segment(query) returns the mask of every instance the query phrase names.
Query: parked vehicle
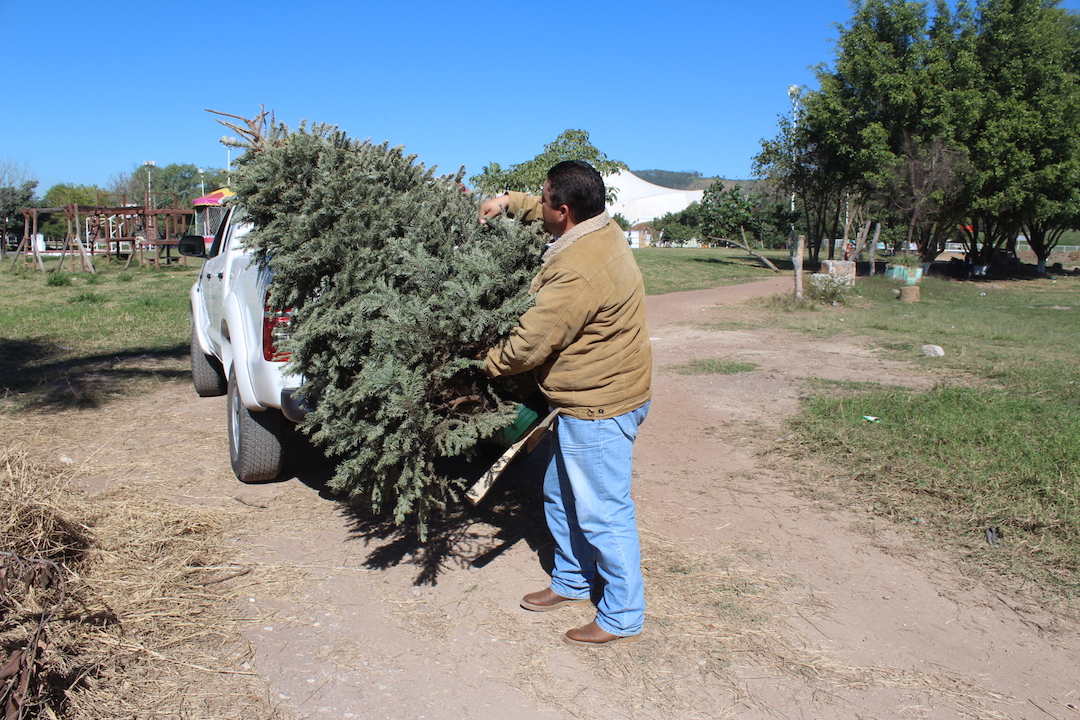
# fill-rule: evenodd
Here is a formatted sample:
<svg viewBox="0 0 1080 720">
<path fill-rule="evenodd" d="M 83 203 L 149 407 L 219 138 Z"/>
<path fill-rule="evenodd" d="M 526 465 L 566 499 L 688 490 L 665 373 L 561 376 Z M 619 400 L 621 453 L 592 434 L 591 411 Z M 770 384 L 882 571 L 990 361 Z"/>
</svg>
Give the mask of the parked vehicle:
<svg viewBox="0 0 1080 720">
<path fill-rule="evenodd" d="M 228 209 L 210 245 L 201 234 L 181 237 L 176 248 L 184 256 L 204 258 L 202 269 L 190 292 L 191 329 L 190 358 L 193 386 L 200 397 L 227 395 L 227 426 L 231 467 L 239 480 L 248 483 L 272 480 L 280 474 L 285 461 L 285 438 L 293 431 L 293 424 L 303 420 L 307 412 L 297 395 L 303 378 L 283 370 L 288 358 L 277 345 L 290 334 L 291 312 L 271 310 L 267 301 L 272 271 L 256 263 L 241 241 L 252 228 L 250 224 L 233 222 L 234 207 Z M 538 394 L 518 408 L 518 420 L 492 438 L 494 443 L 512 451 L 494 464 L 474 490 L 476 502 L 523 444 L 518 441 L 530 432 L 548 411 L 546 401 Z"/>
<path fill-rule="evenodd" d="M 203 236 L 184 236 L 179 242 L 177 251 L 186 256 L 206 258 L 200 274 L 190 291 L 191 325 L 191 369 L 194 388 L 201 397 L 228 395 L 227 425 L 231 466 L 240 482 L 270 481 L 280 474 L 284 461 L 284 437 L 292 431 L 292 424 L 301 421 L 306 413 L 296 396 L 302 378 L 283 372 L 287 356 L 281 353 L 276 344 L 289 335 L 290 313 L 270 311 L 267 301 L 271 272 L 254 261 L 241 242 L 252 226 L 232 221 L 235 209 L 228 209 L 208 249 Z"/>
</svg>

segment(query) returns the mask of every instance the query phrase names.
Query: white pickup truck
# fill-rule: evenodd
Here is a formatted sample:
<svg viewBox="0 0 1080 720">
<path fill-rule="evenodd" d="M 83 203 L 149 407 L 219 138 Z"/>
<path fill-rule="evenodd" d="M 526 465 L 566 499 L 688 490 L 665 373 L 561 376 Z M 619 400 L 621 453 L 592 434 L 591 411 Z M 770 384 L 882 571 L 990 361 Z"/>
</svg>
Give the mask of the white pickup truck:
<svg viewBox="0 0 1080 720">
<path fill-rule="evenodd" d="M 270 270 L 255 263 L 241 241 L 252 226 L 232 221 L 235 209 L 229 209 L 208 249 L 202 236 L 185 236 L 177 246 L 182 255 L 206 258 L 200 274 L 190 291 L 191 328 L 191 366 L 194 388 L 201 397 L 228 395 L 227 425 L 231 467 L 241 482 L 259 482 L 274 479 L 280 474 L 284 460 L 284 438 L 292 429 L 291 424 L 302 420 L 306 412 L 296 396 L 302 378 L 284 373 L 285 357 L 274 345 L 288 334 L 290 318 L 287 312 L 272 312 L 266 303 Z"/>
</svg>

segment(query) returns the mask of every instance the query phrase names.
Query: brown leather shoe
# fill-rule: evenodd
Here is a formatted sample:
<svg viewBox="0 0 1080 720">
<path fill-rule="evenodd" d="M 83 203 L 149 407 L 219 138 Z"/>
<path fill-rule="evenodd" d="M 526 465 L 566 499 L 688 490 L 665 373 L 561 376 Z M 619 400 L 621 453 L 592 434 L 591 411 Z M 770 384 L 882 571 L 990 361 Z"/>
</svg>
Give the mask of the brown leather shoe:
<svg viewBox="0 0 1080 720">
<path fill-rule="evenodd" d="M 586 625 L 567 631 L 564 635 L 564 641 L 569 644 L 593 647 L 632 643 L 640 640 L 641 635 L 620 636 L 609 633 L 600 628 L 595 620 Z"/>
<path fill-rule="evenodd" d="M 537 612 L 545 612 L 555 610 L 566 606 L 590 604 L 590 599 L 570 599 L 559 595 L 549 588 L 525 595 L 520 602 L 520 606 L 525 609 Z"/>
</svg>

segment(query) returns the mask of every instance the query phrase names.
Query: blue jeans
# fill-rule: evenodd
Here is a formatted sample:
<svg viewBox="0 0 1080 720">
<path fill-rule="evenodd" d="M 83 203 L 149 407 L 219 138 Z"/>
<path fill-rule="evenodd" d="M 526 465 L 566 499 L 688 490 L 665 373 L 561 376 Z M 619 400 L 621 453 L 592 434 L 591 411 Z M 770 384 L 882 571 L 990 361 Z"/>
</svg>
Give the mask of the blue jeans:
<svg viewBox="0 0 1080 720">
<path fill-rule="evenodd" d="M 604 582 L 603 596 L 598 605 L 597 623 L 604 631 L 624 637 L 640 633 L 643 626 L 645 603 L 634 501 L 630 497 L 633 443 L 649 409 L 648 402 L 640 408 L 616 417 L 597 420 L 582 420 L 559 415 L 553 435 L 553 455 L 547 469 L 544 484 L 544 506 L 548 525 L 556 544 L 551 589 L 561 596 L 576 599 L 589 598 L 597 573 Z"/>
</svg>

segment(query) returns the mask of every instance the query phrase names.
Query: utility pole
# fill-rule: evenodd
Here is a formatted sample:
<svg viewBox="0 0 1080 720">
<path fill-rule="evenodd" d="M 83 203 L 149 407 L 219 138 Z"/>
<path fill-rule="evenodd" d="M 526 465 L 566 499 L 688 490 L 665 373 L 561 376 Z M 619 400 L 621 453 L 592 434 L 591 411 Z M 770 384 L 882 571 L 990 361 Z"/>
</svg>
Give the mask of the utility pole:
<svg viewBox="0 0 1080 720">
<path fill-rule="evenodd" d="M 788 89 L 788 94 L 792 104 L 792 145 L 791 149 L 792 157 L 792 170 L 794 173 L 795 165 L 797 162 L 797 151 L 794 143 L 798 126 L 801 91 L 799 85 L 791 84 Z M 793 252 L 795 243 L 795 226 L 794 222 L 796 201 L 796 193 L 793 185 L 790 197 L 790 213 L 792 218 L 790 227 L 789 240 L 789 252 Z"/>
<path fill-rule="evenodd" d="M 147 177 L 147 183 L 146 206 L 149 210 L 151 206 L 152 180 L 152 169 L 156 166 L 156 162 L 152 160 L 146 161 L 143 164 L 146 169 Z"/>
</svg>

